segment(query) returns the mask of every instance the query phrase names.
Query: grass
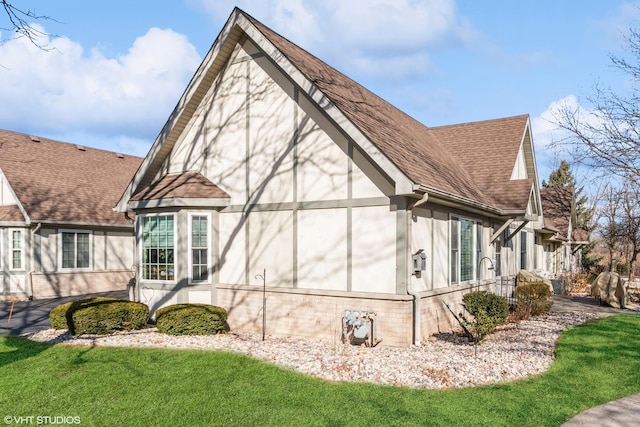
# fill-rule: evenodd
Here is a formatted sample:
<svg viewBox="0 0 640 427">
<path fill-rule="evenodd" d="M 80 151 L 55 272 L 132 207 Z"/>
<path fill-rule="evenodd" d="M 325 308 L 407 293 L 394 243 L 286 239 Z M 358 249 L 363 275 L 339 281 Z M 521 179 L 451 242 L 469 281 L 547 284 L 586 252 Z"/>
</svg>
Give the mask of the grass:
<svg viewBox="0 0 640 427">
<path fill-rule="evenodd" d="M 557 360 L 546 374 L 528 380 L 490 386 L 440 391 L 400 388 L 358 383 L 329 383 L 242 356 L 225 352 L 93 347 L 50 346 L 15 337 L 0 338 L 0 417 L 79 416 L 82 425 L 171 426 L 178 425 L 201 426 L 346 426 L 357 425 L 380 426 L 557 426 L 584 409 L 640 391 L 640 316 L 620 315 L 573 328 L 563 335 L 557 347 Z"/>
</svg>

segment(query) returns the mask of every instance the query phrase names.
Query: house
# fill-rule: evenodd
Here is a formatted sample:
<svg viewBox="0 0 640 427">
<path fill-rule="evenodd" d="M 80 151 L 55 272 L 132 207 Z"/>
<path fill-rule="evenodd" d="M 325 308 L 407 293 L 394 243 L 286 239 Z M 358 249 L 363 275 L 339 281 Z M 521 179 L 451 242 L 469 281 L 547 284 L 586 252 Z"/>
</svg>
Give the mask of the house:
<svg viewBox="0 0 640 427">
<path fill-rule="evenodd" d="M 134 253 L 133 222 L 121 213 L 114 212 L 113 207 L 143 159 L 4 130 L 0 130 L 0 298 L 6 299 L 16 297 L 20 299 L 75 295 L 120 289 L 125 291 L 128 281 L 133 277 Z"/>
<path fill-rule="evenodd" d="M 539 230 L 542 240 L 542 250 L 539 257 L 542 261 L 540 269 L 554 277 L 567 273 L 581 271 L 581 247 L 588 243 L 588 235 L 587 231 L 576 226 L 577 218 L 576 213 L 574 187 L 555 188 L 549 187 L 540 189 L 541 200 L 544 218 L 544 225 Z"/>
<path fill-rule="evenodd" d="M 169 304 L 187 302 L 216 304 L 228 309 L 231 330 L 263 331 L 270 335 L 339 340 L 353 317 L 365 325 L 364 339 L 395 346 L 418 344 L 435 332 L 449 330 L 455 322 L 445 303 L 459 313 L 462 295 L 473 289 L 493 289 L 496 272 L 490 270 L 493 258 L 498 275 L 512 275 L 534 263 L 534 222 L 542 214 L 530 122 L 528 115 L 432 128 L 426 127 L 236 7 L 116 206 L 117 211 L 136 215 L 137 297 L 154 311 Z"/>
</svg>

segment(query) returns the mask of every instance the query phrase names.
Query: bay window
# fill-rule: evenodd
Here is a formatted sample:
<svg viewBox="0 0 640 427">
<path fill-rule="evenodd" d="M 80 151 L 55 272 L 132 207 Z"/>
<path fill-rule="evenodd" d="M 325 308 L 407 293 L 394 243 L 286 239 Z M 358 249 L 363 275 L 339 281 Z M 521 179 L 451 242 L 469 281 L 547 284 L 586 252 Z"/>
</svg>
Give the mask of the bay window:
<svg viewBox="0 0 640 427">
<path fill-rule="evenodd" d="M 190 254 L 191 274 L 190 278 L 192 283 L 204 282 L 208 282 L 209 260 L 209 235 L 208 231 L 209 223 L 209 219 L 208 215 L 194 215 L 190 215 L 190 242 L 191 250 Z"/>
<path fill-rule="evenodd" d="M 174 260 L 175 244 L 174 240 L 175 232 L 175 223 L 173 215 L 161 215 L 159 216 L 146 216 L 141 218 L 142 227 L 141 225 L 142 234 L 141 238 L 142 254 L 142 261 L 141 266 L 142 272 L 142 279 L 149 280 L 167 280 L 171 281 L 175 280 L 175 269 Z"/>
</svg>

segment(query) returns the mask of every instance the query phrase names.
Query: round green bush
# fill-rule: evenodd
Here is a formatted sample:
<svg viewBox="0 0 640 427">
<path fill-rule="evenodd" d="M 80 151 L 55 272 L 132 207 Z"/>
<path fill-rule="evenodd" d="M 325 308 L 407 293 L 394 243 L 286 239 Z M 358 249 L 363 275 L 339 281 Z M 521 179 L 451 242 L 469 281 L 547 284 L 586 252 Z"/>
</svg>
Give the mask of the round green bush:
<svg viewBox="0 0 640 427">
<path fill-rule="evenodd" d="M 552 306 L 551 291 L 547 284 L 540 282 L 519 284 L 516 288 L 516 315 L 521 318 L 526 318 L 546 313 L 550 311 Z"/>
<path fill-rule="evenodd" d="M 207 304 L 175 304 L 158 309 L 155 314 L 157 327 L 159 332 L 172 335 L 206 335 L 224 333 L 228 329 L 227 320 L 227 311 L 223 308 Z"/>
<path fill-rule="evenodd" d="M 509 312 L 509 306 L 506 298 L 484 291 L 474 291 L 464 295 L 462 300 L 467 311 L 474 317 L 474 321 L 470 323 L 481 340 L 485 336 L 490 334 L 496 327 L 507 319 Z"/>
<path fill-rule="evenodd" d="M 146 326 L 149 318 L 149 307 L 142 303 L 110 298 L 100 297 L 76 301 L 59 305 L 50 311 L 50 319 L 53 329 L 68 329 L 73 335 L 94 334 L 108 334 L 118 331 L 140 329 Z"/>
<path fill-rule="evenodd" d="M 72 317 L 73 312 L 80 308 L 87 306 L 87 305 L 102 301 L 119 301 L 115 298 L 103 297 L 97 297 L 95 298 L 83 299 L 60 304 L 52 309 L 49 314 L 49 318 L 52 328 L 62 330 L 66 329 L 73 330 Z"/>
</svg>

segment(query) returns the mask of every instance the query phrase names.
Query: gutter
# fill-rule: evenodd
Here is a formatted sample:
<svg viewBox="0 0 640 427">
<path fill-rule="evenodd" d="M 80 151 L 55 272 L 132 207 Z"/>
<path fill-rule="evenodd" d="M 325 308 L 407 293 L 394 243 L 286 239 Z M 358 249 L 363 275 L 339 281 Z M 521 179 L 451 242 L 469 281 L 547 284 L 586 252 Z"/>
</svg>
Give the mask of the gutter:
<svg viewBox="0 0 640 427">
<path fill-rule="evenodd" d="M 35 268 L 35 235 L 41 227 L 42 223 L 38 223 L 34 228 L 30 230 L 30 249 L 31 253 L 30 260 L 30 270 L 28 273 L 28 281 L 29 299 L 32 300 L 33 298 L 33 283 L 32 276 L 35 271 L 34 266 Z"/>
<path fill-rule="evenodd" d="M 406 290 L 407 294 L 413 297 L 412 312 L 413 310 L 413 331 L 414 345 L 420 347 L 421 345 L 421 333 L 420 326 L 421 322 L 420 309 L 420 298 L 418 292 L 412 289 L 411 285 L 413 273 L 411 274 L 407 274 L 406 285 L 407 283 Z M 406 253 L 411 255 L 411 225 L 415 208 L 428 202 L 429 197 L 429 193 L 425 192 L 420 199 L 413 204 L 409 209 L 409 215 L 406 228 L 407 235 L 406 244 Z"/>
</svg>

